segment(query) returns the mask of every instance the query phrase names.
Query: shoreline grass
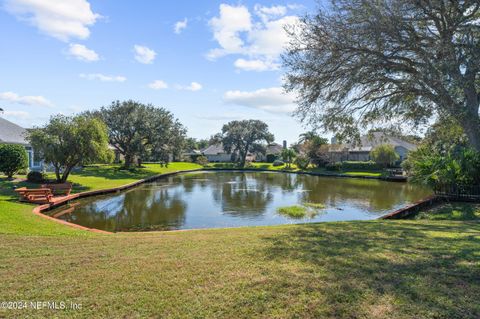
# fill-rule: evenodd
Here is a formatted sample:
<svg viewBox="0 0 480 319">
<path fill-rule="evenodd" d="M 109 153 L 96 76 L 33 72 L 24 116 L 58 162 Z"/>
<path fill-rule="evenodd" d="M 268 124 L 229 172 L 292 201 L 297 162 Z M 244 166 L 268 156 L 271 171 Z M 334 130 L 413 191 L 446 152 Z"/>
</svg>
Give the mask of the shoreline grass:
<svg viewBox="0 0 480 319">
<path fill-rule="evenodd" d="M 385 173 L 381 171 L 355 171 L 351 170 L 333 171 L 329 171 L 324 168 L 319 168 L 311 166 L 305 170 L 299 169 L 295 164 L 291 164 L 291 168 L 287 168 L 286 165 L 280 166 L 275 166 L 271 163 L 254 162 L 245 168 L 251 170 L 268 170 L 272 171 L 293 172 L 305 172 L 324 175 L 333 176 L 343 175 L 353 177 L 377 177 L 379 178 L 385 175 Z M 210 163 L 204 167 L 207 169 L 240 169 L 236 164 L 232 163 Z"/>
</svg>

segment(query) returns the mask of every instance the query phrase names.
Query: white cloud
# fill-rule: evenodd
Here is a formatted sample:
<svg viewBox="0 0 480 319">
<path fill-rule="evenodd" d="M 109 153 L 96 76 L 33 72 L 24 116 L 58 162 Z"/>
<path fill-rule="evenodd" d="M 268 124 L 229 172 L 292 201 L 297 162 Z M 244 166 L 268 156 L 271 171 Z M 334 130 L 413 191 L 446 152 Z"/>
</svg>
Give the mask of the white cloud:
<svg viewBox="0 0 480 319">
<path fill-rule="evenodd" d="M 224 95 L 223 99 L 227 103 L 250 107 L 274 113 L 289 113 L 295 110 L 296 107 L 294 95 L 285 93 L 281 87 L 273 87 L 271 88 L 266 88 L 253 91 L 241 91 L 237 90 L 227 91 Z"/>
<path fill-rule="evenodd" d="M 145 46 L 138 45 L 134 45 L 135 57 L 136 60 L 141 63 L 145 64 L 149 64 L 153 63 L 154 59 L 155 59 L 156 53 L 155 51 Z"/>
<path fill-rule="evenodd" d="M 83 73 L 79 75 L 82 79 L 83 78 L 90 80 L 99 80 L 105 82 L 124 82 L 126 81 L 126 77 L 122 76 L 117 76 L 105 75 L 100 73 L 84 74 Z"/>
<path fill-rule="evenodd" d="M 179 21 L 175 23 L 174 27 L 174 31 L 176 34 L 180 34 L 186 27 L 187 29 L 188 19 L 186 18 L 183 20 Z"/>
<path fill-rule="evenodd" d="M 161 80 L 155 80 L 155 81 L 149 84 L 148 86 L 153 89 L 157 90 L 166 89 L 168 88 L 168 84 L 165 82 Z"/>
<path fill-rule="evenodd" d="M 247 71 L 257 71 L 276 70 L 279 68 L 279 64 L 270 61 L 266 61 L 258 59 L 254 60 L 246 60 L 242 58 L 235 60 L 234 65 L 237 69 Z"/>
<path fill-rule="evenodd" d="M 48 107 L 52 107 L 53 103 L 49 101 L 49 100 L 42 96 L 21 96 L 15 93 L 11 92 L 2 92 L 4 93 L 0 93 L 0 100 L 15 103 L 26 105 L 35 105 Z"/>
<path fill-rule="evenodd" d="M 213 33 L 214 38 L 218 43 L 219 47 L 213 49 L 207 54 L 207 58 L 214 59 L 227 55 L 240 55 L 246 57 L 235 61 L 235 65 L 237 69 L 253 71 L 258 71 L 277 70 L 279 67 L 279 58 L 289 40 L 288 36 L 284 28 L 287 25 L 293 25 L 299 23 L 299 17 L 292 15 L 287 15 L 289 8 L 284 6 L 275 6 L 267 7 L 256 5 L 254 8 L 255 15 L 250 14 L 250 11 L 244 6 L 232 6 L 221 4 L 219 16 L 211 19 L 209 23 Z"/>
<path fill-rule="evenodd" d="M 275 6 L 267 7 L 256 4 L 254 7 L 255 14 L 260 17 L 263 21 L 267 21 L 273 18 L 286 15 L 287 11 L 287 7 L 283 6 Z"/>
<path fill-rule="evenodd" d="M 243 47 L 244 43 L 240 36 L 240 32 L 250 31 L 252 27 L 251 15 L 248 9 L 244 5 L 232 6 L 225 4 L 220 4 L 220 16 L 212 18 L 209 22 L 213 32 L 214 39 L 217 41 L 221 48 L 212 50 L 209 52 L 208 57 L 214 59 L 229 54 L 243 52 Z"/>
<path fill-rule="evenodd" d="M 89 37 L 90 33 L 89 27 L 93 25 L 101 16 L 93 12 L 88 1 L 84 0 L 70 0 L 66 1 L 50 0 L 6 0 L 5 5 L 6 11 L 14 15 L 21 20 L 26 21 L 37 28 L 43 33 L 66 42 L 71 38 L 85 39 Z"/>
<path fill-rule="evenodd" d="M 69 47 L 68 54 L 74 57 L 79 60 L 83 61 L 90 62 L 98 61 L 100 57 L 99 56 L 94 50 L 88 49 L 85 45 L 77 44 L 70 44 Z"/>
<path fill-rule="evenodd" d="M 203 87 L 200 83 L 196 82 L 191 82 L 191 84 L 187 86 L 177 86 L 177 89 L 181 90 L 198 91 L 202 89 Z"/>
</svg>

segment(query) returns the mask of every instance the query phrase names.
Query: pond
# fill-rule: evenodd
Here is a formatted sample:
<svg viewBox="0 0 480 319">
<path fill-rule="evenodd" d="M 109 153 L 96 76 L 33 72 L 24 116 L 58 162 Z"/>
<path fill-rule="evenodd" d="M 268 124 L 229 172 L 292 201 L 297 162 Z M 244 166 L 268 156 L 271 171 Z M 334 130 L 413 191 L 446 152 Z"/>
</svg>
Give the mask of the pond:
<svg viewBox="0 0 480 319">
<path fill-rule="evenodd" d="M 293 223 L 375 219 L 391 211 L 430 195 L 430 190 L 415 185 L 367 179 L 324 177 L 273 172 L 215 172 L 211 171 L 174 175 L 123 192 L 81 199 L 46 213 L 52 216 L 87 227 L 116 232 L 125 231 L 166 230 L 288 224 Z M 281 207 L 306 203 L 324 204 L 325 208 L 316 210 L 315 214 L 298 219 L 280 215 L 276 210 Z"/>
</svg>

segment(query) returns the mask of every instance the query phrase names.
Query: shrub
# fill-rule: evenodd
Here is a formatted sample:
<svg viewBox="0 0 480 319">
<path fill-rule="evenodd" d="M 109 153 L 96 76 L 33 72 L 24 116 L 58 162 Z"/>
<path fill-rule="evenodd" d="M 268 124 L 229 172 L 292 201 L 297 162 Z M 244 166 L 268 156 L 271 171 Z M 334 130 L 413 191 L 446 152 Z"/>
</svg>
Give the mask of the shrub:
<svg viewBox="0 0 480 319">
<path fill-rule="evenodd" d="M 290 168 L 292 162 L 293 162 L 297 155 L 294 149 L 292 148 L 285 148 L 287 149 L 283 149 L 281 154 L 283 161 L 287 163 L 287 167 Z"/>
<path fill-rule="evenodd" d="M 373 160 L 376 163 L 380 166 L 384 168 L 389 166 L 393 164 L 398 160 L 399 160 L 399 156 L 395 151 L 394 147 L 392 145 L 388 144 L 382 144 L 377 146 L 370 152 L 370 156 Z"/>
<path fill-rule="evenodd" d="M 427 185 L 435 188 L 450 185 L 459 186 L 480 185 L 480 153 L 470 148 L 462 146 L 456 146 L 444 154 L 435 153 L 428 145 L 422 145 L 415 151 L 410 153 L 406 163 L 402 166 L 407 169 L 412 181 L 418 183 Z"/>
<path fill-rule="evenodd" d="M 28 168 L 28 158 L 27 153 L 24 146 L 20 145 L 12 144 L 0 144 L 0 172 L 3 172 L 8 178 L 12 178 L 18 171 Z"/>
<path fill-rule="evenodd" d="M 298 155 L 295 161 L 295 165 L 296 163 L 297 167 L 303 170 L 306 170 L 308 167 L 310 163 L 310 159 L 308 156 L 304 155 Z"/>
<path fill-rule="evenodd" d="M 204 166 L 208 165 L 209 162 L 207 157 L 203 156 L 198 156 L 196 159 L 196 163 L 200 165 Z"/>
<path fill-rule="evenodd" d="M 278 156 L 274 154 L 267 154 L 266 157 L 266 162 L 271 163 L 272 163 L 279 158 L 278 157 Z"/>
<path fill-rule="evenodd" d="M 325 165 L 325 169 L 329 171 L 340 171 L 342 168 L 342 163 L 340 162 L 336 162 L 334 163 L 329 163 Z"/>
<path fill-rule="evenodd" d="M 45 174 L 41 173 L 43 172 L 35 171 L 30 171 L 27 175 L 27 180 L 32 183 L 41 183 L 45 181 Z"/>
<path fill-rule="evenodd" d="M 378 164 L 372 161 L 343 161 L 342 164 L 342 169 L 347 170 L 380 170 L 382 167 Z"/>
<path fill-rule="evenodd" d="M 273 166 L 283 166 L 285 163 L 283 161 L 279 160 L 275 160 L 273 163 Z"/>
</svg>

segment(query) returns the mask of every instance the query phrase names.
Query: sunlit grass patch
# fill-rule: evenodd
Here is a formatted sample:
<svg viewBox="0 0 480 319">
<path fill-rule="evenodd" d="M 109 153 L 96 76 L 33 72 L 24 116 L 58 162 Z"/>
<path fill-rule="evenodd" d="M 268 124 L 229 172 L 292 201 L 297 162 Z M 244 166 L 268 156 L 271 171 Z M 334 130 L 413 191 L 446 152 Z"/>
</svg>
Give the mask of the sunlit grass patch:
<svg viewBox="0 0 480 319">
<path fill-rule="evenodd" d="M 480 220 L 480 204 L 474 203 L 453 202 L 451 203 L 444 203 L 431 208 L 427 210 L 421 212 L 414 216 L 413 219 L 443 220 Z"/>
<path fill-rule="evenodd" d="M 319 212 L 317 209 L 313 209 L 304 205 L 295 205 L 291 206 L 287 206 L 277 208 L 277 213 L 281 215 L 296 219 L 307 218 L 313 218 L 319 214 Z"/>
</svg>

